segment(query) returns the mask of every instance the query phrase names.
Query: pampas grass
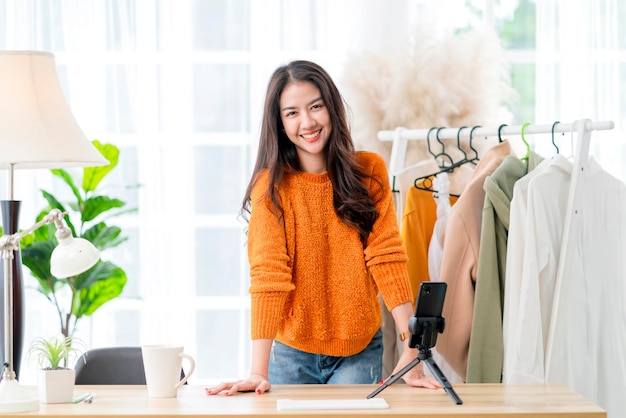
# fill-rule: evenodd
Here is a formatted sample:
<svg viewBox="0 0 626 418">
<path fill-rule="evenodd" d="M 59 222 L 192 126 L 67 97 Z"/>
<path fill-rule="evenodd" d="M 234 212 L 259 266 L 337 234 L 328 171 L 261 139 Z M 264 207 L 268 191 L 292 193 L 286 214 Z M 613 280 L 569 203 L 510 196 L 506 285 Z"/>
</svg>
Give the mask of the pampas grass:
<svg viewBox="0 0 626 418">
<path fill-rule="evenodd" d="M 423 26 L 418 26 L 412 39 L 392 50 L 378 53 L 370 52 L 354 54 L 347 59 L 341 79 L 345 98 L 352 110 L 351 129 L 357 149 L 370 150 L 380 153 L 388 162 L 392 143 L 379 141 L 376 134 L 380 130 L 392 130 L 399 126 L 417 129 L 436 127 L 484 126 L 508 123 L 503 117 L 503 106 L 514 98 L 509 80 L 509 72 L 499 40 L 492 31 L 474 31 L 458 35 L 450 34 L 437 38 Z M 430 158 L 425 141 L 409 141 L 407 152 L 407 164 Z M 453 147 L 448 145 L 452 143 L 448 140 L 444 151 L 456 150 L 456 139 Z M 473 146 L 481 151 L 481 143 L 475 139 Z M 471 152 L 465 143 L 464 150 Z"/>
</svg>

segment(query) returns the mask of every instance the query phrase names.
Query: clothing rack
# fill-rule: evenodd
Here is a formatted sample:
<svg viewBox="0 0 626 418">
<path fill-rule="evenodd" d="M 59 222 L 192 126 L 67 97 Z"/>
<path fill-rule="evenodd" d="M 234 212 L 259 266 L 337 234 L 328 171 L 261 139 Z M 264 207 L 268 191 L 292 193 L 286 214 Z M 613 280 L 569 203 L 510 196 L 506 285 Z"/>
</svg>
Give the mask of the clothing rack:
<svg viewBox="0 0 626 418">
<path fill-rule="evenodd" d="M 505 135 L 521 135 L 524 126 L 524 134 L 543 134 L 573 132 L 579 129 L 581 122 L 584 126 L 584 131 L 589 133 L 595 130 L 610 130 L 614 128 L 614 121 L 603 121 L 593 122 L 588 119 L 581 119 L 570 123 L 564 123 L 525 125 L 506 125 L 490 127 L 442 128 L 437 130 L 438 139 L 452 139 L 463 138 L 469 139 L 471 134 L 472 138 L 483 137 L 493 137 Z M 405 162 L 408 140 L 426 140 L 430 131 L 433 138 L 432 129 L 410 129 L 399 127 L 394 130 L 380 130 L 377 136 L 380 141 L 392 141 L 392 146 L 388 168 L 391 185 L 393 181 L 393 177 L 401 173 Z"/>
<path fill-rule="evenodd" d="M 568 195 L 562 239 L 563 244 L 559 258 L 559 263 L 554 290 L 553 307 L 558 307 L 561 294 L 561 288 L 564 278 L 564 271 L 563 267 L 569 258 L 567 243 L 570 235 L 574 218 L 581 215 L 579 210 L 583 198 L 581 190 L 582 183 L 584 183 L 589 154 L 591 132 L 595 130 L 610 130 L 614 128 L 614 123 L 610 121 L 593 122 L 588 119 L 580 119 L 570 123 L 556 123 L 549 125 L 528 125 L 491 127 L 487 128 L 478 127 L 473 129 L 472 137 L 483 137 L 507 135 L 521 135 L 523 126 L 525 134 L 532 134 L 576 132 L 576 146 Z M 389 166 L 390 180 L 403 169 L 408 140 L 426 140 L 431 129 L 407 129 L 400 127 L 394 130 L 378 132 L 378 139 L 382 141 L 393 141 Z M 551 317 L 551 322 L 544 359 L 548 371 L 553 356 L 558 354 L 553 353 L 554 329 L 557 320 L 558 310 L 556 308 Z M 460 130 L 455 128 L 443 128 L 438 130 L 438 139 L 453 139 L 465 137 L 469 138 L 471 129 Z"/>
</svg>

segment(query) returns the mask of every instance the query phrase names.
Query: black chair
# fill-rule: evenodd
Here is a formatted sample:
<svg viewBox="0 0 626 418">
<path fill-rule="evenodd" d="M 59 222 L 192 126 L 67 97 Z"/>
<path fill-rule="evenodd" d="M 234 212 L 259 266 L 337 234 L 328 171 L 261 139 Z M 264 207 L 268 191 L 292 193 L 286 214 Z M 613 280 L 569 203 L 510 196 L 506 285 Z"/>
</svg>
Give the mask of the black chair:
<svg viewBox="0 0 626 418">
<path fill-rule="evenodd" d="M 146 385 L 145 375 L 141 350 L 141 347 L 108 347 L 89 350 L 78 359 L 75 366 L 75 384 L 80 385 Z"/>
<path fill-rule="evenodd" d="M 83 354 L 77 361 L 75 367 L 75 384 L 80 385 L 144 385 L 146 384 L 141 347 L 135 346 L 127 347 L 112 347 L 92 349 Z M 181 380 L 184 376 L 184 373 L 181 369 Z"/>
</svg>

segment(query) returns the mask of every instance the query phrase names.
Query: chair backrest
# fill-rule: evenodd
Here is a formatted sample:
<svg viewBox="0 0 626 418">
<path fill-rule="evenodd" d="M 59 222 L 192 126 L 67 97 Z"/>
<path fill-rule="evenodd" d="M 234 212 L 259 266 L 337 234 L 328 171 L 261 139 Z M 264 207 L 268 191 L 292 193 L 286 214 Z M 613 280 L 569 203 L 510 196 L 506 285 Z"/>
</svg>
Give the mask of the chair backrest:
<svg viewBox="0 0 626 418">
<path fill-rule="evenodd" d="M 130 346 L 126 347 L 114 347 L 98 348 L 89 350 L 78 359 L 75 366 L 75 384 L 80 385 L 144 385 L 146 384 L 141 347 L 137 346 Z M 185 375 L 181 367 L 181 381 Z"/>
<path fill-rule="evenodd" d="M 146 385 L 141 347 L 108 347 L 88 350 L 77 361 L 75 367 L 76 376 L 74 381 L 78 385 L 82 384 L 91 385 Z"/>
</svg>

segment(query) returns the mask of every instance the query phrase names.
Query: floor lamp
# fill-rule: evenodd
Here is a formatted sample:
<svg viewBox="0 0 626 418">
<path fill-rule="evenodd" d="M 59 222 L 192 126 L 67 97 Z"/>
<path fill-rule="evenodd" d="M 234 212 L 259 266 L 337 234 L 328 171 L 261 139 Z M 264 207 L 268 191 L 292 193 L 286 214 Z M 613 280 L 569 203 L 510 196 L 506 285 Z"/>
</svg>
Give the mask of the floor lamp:
<svg viewBox="0 0 626 418">
<path fill-rule="evenodd" d="M 11 235 L 18 232 L 20 202 L 14 197 L 14 173 L 15 169 L 64 168 L 105 165 L 109 163 L 88 140 L 76 121 L 64 96 L 57 74 L 54 55 L 48 52 L 32 51 L 0 51 L 0 169 L 8 170 L 8 196 L 0 202 L 3 224 L 3 235 Z M 11 297 L 13 308 L 11 313 L 13 329 L 11 337 L 13 343 L 11 349 L 12 363 L 19 366 L 22 354 L 24 319 L 23 276 L 19 246 L 14 252 L 14 258 L 2 262 L 12 264 Z M 6 339 L 7 329 L 1 336 Z M 8 358 L 5 351 L 2 358 Z M 3 283 L 8 278 L 3 276 Z M 2 346 L 6 349 L 6 341 Z"/>
</svg>

